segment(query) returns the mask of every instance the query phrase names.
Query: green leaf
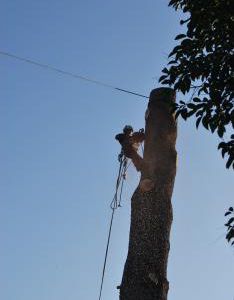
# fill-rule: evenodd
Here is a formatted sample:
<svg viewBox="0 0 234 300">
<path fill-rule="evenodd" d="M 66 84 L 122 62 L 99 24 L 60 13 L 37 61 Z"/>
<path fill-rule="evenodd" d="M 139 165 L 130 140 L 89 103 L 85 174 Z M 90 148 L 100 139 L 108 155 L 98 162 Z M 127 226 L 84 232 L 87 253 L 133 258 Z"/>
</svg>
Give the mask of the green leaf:
<svg viewBox="0 0 234 300">
<path fill-rule="evenodd" d="M 168 75 L 163 75 L 159 78 L 159 82 L 160 82 L 165 79 L 166 79 Z"/>
<path fill-rule="evenodd" d="M 229 169 L 229 168 L 232 164 L 234 162 L 234 158 L 230 156 L 226 164 L 226 168 Z M 233 217 L 233 219 L 234 219 L 234 218 Z"/>
<path fill-rule="evenodd" d="M 177 60 L 171 60 L 168 64 L 169 65 L 178 63 L 177 62 Z"/>
<path fill-rule="evenodd" d="M 217 131 L 220 138 L 222 138 L 225 131 L 225 130 L 224 126 L 220 125 L 218 128 L 218 131 Z"/>
<path fill-rule="evenodd" d="M 179 45 L 175 47 L 174 48 L 171 53 L 170 53 L 168 57 L 170 57 L 177 53 L 180 49 L 181 51 L 181 46 Z"/>
<path fill-rule="evenodd" d="M 175 4 L 178 0 L 171 0 L 168 5 L 171 6 Z"/>
<path fill-rule="evenodd" d="M 221 152 L 223 159 L 227 151 L 224 147 Z"/>
<path fill-rule="evenodd" d="M 186 37 L 186 35 L 184 34 L 180 34 L 176 36 L 175 39 L 176 40 L 178 40 Z"/>
<path fill-rule="evenodd" d="M 226 239 L 227 239 L 229 243 L 231 239 L 234 238 L 234 229 L 231 228 L 227 235 L 226 234 Z"/>
<path fill-rule="evenodd" d="M 216 129 L 218 125 L 219 124 L 216 124 L 213 122 L 212 121 L 209 125 L 212 133 L 214 133 L 214 132 Z"/>
<path fill-rule="evenodd" d="M 185 47 L 191 47 L 192 41 L 193 40 L 186 38 L 188 39 L 184 39 L 181 43 L 182 46 Z"/>
<path fill-rule="evenodd" d="M 201 99 L 197 98 L 199 97 L 194 97 L 193 100 L 193 102 L 201 102 Z"/>
<path fill-rule="evenodd" d="M 171 81 L 167 79 L 168 80 L 164 80 L 160 83 L 165 84 L 169 84 L 170 86 L 171 82 Z"/>
<path fill-rule="evenodd" d="M 226 238 L 228 241 L 229 243 L 230 241 L 230 240 L 234 238 L 234 230 L 232 229 L 230 229 L 230 230 L 226 236 Z"/>
<path fill-rule="evenodd" d="M 181 112 L 181 116 L 185 121 L 187 118 L 187 110 L 186 109 L 182 109 Z"/>
<path fill-rule="evenodd" d="M 185 20 L 180 20 L 180 25 L 182 25 L 186 23 L 191 19 L 189 18 Z"/>
<path fill-rule="evenodd" d="M 226 147 L 226 143 L 225 142 L 221 142 L 220 144 L 219 142 L 218 149 Z"/>
<path fill-rule="evenodd" d="M 201 121 L 202 117 L 198 117 L 196 121 L 196 127 L 198 130 L 199 125 Z"/>
<path fill-rule="evenodd" d="M 193 115 L 194 115 L 195 111 L 194 110 L 190 110 L 192 111 L 187 112 L 187 117 L 189 117 Z"/>
<path fill-rule="evenodd" d="M 169 72 L 167 68 L 165 68 L 161 71 L 164 73 L 168 74 Z"/>
<path fill-rule="evenodd" d="M 229 226 L 233 223 L 231 222 L 234 222 L 234 217 L 230 218 L 226 225 Z"/>
<path fill-rule="evenodd" d="M 204 118 L 203 116 L 202 123 L 203 125 L 208 131 L 209 127 L 209 120 L 207 116 L 205 116 Z"/>
<path fill-rule="evenodd" d="M 196 112 L 196 117 L 200 116 L 204 116 L 203 115 L 204 112 L 202 110 L 198 110 L 200 111 Z"/>
<path fill-rule="evenodd" d="M 192 109 L 196 108 L 196 105 L 192 103 L 188 103 L 187 106 L 188 108 Z"/>
</svg>

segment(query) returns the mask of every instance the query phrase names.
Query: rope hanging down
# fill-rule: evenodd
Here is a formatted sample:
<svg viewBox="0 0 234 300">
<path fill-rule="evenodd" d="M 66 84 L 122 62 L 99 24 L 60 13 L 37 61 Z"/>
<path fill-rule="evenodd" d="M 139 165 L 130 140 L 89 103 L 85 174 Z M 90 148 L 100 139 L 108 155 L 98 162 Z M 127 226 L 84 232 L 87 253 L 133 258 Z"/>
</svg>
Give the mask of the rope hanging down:
<svg viewBox="0 0 234 300">
<path fill-rule="evenodd" d="M 115 136 L 115 139 L 118 140 L 122 147 L 121 152 L 118 157 L 119 163 L 120 163 L 119 168 L 118 175 L 116 183 L 115 193 L 112 201 L 111 202 L 110 207 L 112 211 L 111 219 L 109 229 L 104 261 L 99 296 L 99 300 L 101 300 L 102 291 L 104 279 L 106 265 L 109 247 L 111 233 L 114 215 L 116 209 L 121 206 L 122 195 L 123 187 L 124 180 L 126 179 L 126 172 L 131 162 L 133 162 L 137 170 L 140 170 L 140 167 L 142 159 L 137 153 L 139 146 L 141 145 L 143 153 L 143 148 L 142 144 L 145 138 L 144 130 L 140 129 L 138 132 L 134 132 L 132 126 L 127 125 L 123 128 L 123 132 Z M 128 158 L 131 158 L 132 161 L 128 164 Z"/>
<path fill-rule="evenodd" d="M 126 171 L 129 165 L 127 165 L 127 159 L 122 152 L 121 152 L 118 158 L 120 164 L 119 166 L 118 177 L 117 177 L 115 193 L 112 201 L 110 205 L 111 210 L 112 208 L 112 212 L 111 219 L 109 229 L 107 243 L 105 253 L 104 263 L 103 266 L 102 275 L 100 288 L 99 297 L 98 299 L 101 300 L 102 291 L 105 273 L 107 259 L 110 241 L 111 234 L 113 221 L 114 215 L 116 209 L 121 206 L 122 193 L 123 187 L 123 183 L 126 177 Z M 119 190 L 120 187 L 120 192 Z"/>
<path fill-rule="evenodd" d="M 73 73 L 57 68 L 47 64 L 40 63 L 36 61 L 26 58 L 15 55 L 11 53 L 2 51 L 0 49 L 0 55 L 2 55 L 21 61 L 49 70 L 65 75 L 67 75 L 74 78 L 89 82 L 95 84 L 103 86 L 107 88 L 109 88 L 122 92 L 138 96 L 144 98 L 149 98 L 149 97 L 135 92 L 120 88 L 114 86 L 109 84 L 86 77 Z"/>
</svg>

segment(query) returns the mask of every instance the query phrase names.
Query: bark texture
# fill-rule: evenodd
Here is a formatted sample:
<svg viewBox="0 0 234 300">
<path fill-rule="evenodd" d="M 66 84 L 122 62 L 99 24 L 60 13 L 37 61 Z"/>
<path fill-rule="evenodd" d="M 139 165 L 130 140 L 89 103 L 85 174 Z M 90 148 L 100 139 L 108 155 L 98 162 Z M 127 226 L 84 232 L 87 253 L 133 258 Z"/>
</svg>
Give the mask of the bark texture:
<svg viewBox="0 0 234 300">
<path fill-rule="evenodd" d="M 166 88 L 161 88 L 151 91 L 148 107 L 146 114 L 145 144 L 143 160 L 141 170 L 141 179 L 139 185 L 132 196 L 131 209 L 131 222 L 128 254 L 120 287 L 120 300 L 166 300 L 169 287 L 167 279 L 167 263 L 170 244 L 169 239 L 172 220 L 172 210 L 171 199 L 176 171 L 176 152 L 175 147 L 177 132 L 176 123 L 170 109 L 170 102 L 175 100 L 175 93 L 172 89 Z"/>
</svg>

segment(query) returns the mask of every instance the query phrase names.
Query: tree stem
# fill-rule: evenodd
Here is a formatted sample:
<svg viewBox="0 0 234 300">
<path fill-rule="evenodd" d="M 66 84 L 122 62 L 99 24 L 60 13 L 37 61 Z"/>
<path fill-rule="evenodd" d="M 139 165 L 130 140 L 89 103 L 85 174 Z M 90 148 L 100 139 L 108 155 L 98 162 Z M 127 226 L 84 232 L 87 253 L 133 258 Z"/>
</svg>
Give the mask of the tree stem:
<svg viewBox="0 0 234 300">
<path fill-rule="evenodd" d="M 128 254 L 124 269 L 122 281 L 120 288 L 120 300 L 166 300 L 169 287 L 167 276 L 167 267 L 169 248 L 170 246 L 169 241 L 172 218 L 172 210 L 171 199 L 176 172 L 176 152 L 175 147 L 177 132 L 177 127 L 174 117 L 171 112 L 170 105 L 175 99 L 175 93 L 172 89 L 166 88 L 160 88 L 151 91 L 146 117 L 145 140 L 144 154 L 141 171 L 141 179 L 139 184 L 132 197 L 131 204 L 131 222 Z"/>
</svg>

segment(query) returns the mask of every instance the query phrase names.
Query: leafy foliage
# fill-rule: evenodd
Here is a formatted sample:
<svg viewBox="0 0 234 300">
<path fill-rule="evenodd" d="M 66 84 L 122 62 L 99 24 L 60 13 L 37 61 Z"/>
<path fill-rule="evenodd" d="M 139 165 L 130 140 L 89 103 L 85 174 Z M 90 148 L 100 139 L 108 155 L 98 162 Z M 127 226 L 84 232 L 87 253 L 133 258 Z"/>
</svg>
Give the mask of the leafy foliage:
<svg viewBox="0 0 234 300">
<path fill-rule="evenodd" d="M 227 227 L 227 231 L 226 238 L 228 242 L 231 242 L 231 245 L 234 245 L 234 211 L 233 207 L 230 207 L 228 211 L 225 214 L 225 216 L 230 216 L 230 218 L 226 224 L 224 225 Z"/>
<path fill-rule="evenodd" d="M 229 157 L 227 161 L 226 166 L 228 169 L 232 164 L 233 166 L 234 160 L 233 150 L 234 148 L 234 134 L 231 135 L 231 140 L 228 142 L 221 142 L 218 147 L 218 149 L 221 149 L 222 157 L 224 157 L 227 153 Z"/>
<path fill-rule="evenodd" d="M 234 73 L 233 69 L 234 61 L 234 21 L 232 5 L 232 1 L 228 0 L 171 0 L 168 4 L 176 10 L 181 9 L 186 15 L 186 19 L 180 21 L 180 25 L 187 24 L 187 29 L 186 33 L 177 35 L 175 39 L 178 43 L 170 53 L 168 67 L 162 70 L 163 75 L 159 79 L 160 83 L 173 86 L 175 90 L 181 91 L 184 95 L 190 91 L 193 91 L 193 95 L 187 102 L 181 101 L 175 105 L 176 117 L 180 116 L 185 120 L 193 115 L 196 117 L 196 127 L 198 128 L 200 124 L 213 133 L 216 132 L 221 139 L 228 128 L 234 129 Z M 230 141 L 220 143 L 218 147 L 222 152 L 223 157 L 227 154 L 227 160 L 226 167 L 234 167 L 234 135 L 231 135 Z"/>
</svg>

